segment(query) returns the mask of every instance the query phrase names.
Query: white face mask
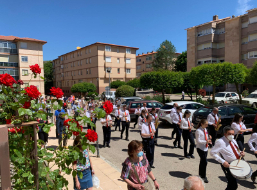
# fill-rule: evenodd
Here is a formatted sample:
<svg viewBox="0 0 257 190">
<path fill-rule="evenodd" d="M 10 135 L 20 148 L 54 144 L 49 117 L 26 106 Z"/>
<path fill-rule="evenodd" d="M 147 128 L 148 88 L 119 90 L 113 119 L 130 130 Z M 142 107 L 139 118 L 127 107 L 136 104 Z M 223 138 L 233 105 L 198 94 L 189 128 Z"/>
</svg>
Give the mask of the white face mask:
<svg viewBox="0 0 257 190">
<path fill-rule="evenodd" d="M 228 135 L 227 138 L 230 142 L 231 141 L 234 139 L 234 135 Z"/>
</svg>

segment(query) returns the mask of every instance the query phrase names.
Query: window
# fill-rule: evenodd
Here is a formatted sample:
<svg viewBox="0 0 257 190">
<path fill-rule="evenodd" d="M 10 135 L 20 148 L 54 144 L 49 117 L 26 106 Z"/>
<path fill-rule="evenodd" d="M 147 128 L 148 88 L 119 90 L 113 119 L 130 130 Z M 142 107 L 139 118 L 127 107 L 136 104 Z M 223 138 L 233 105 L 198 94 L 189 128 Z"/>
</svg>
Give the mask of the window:
<svg viewBox="0 0 257 190">
<path fill-rule="evenodd" d="M 183 107 L 183 109 L 193 109 L 191 104 L 185 104 Z"/>
<path fill-rule="evenodd" d="M 248 37 L 244 38 L 242 40 L 242 45 L 245 44 L 249 43 L 248 42 Z"/>
<path fill-rule="evenodd" d="M 80 65 L 80 61 L 78 61 L 78 67 Z"/>
<path fill-rule="evenodd" d="M 117 73 L 120 74 L 120 68 L 117 68 Z"/>
<path fill-rule="evenodd" d="M 253 51 L 248 53 L 250 55 L 247 57 L 251 58 L 253 58 L 257 57 L 257 51 Z"/>
<path fill-rule="evenodd" d="M 196 103 L 192 104 L 191 103 L 192 109 L 198 109 L 202 107 L 204 107 L 200 104 L 194 104 Z"/>
<path fill-rule="evenodd" d="M 127 54 L 131 54 L 131 49 L 127 48 L 126 47 L 126 52 Z"/>
<path fill-rule="evenodd" d="M 141 69 L 141 65 L 135 67 L 137 68 L 135 69 L 140 70 Z"/>
<path fill-rule="evenodd" d="M 136 62 L 137 60 L 137 62 L 141 62 L 141 58 L 137 58 Z"/>
<path fill-rule="evenodd" d="M 82 55 L 82 51 L 80 51 L 80 55 Z"/>
<path fill-rule="evenodd" d="M 257 34 L 252 34 L 248 36 L 249 38 L 249 42 L 257 40 Z"/>
<path fill-rule="evenodd" d="M 242 111 L 240 107 L 239 107 L 232 106 L 227 108 L 228 110 L 228 115 L 231 116 L 235 115 L 237 113 L 242 113 Z"/>
<path fill-rule="evenodd" d="M 198 32 L 197 36 L 200 36 L 207 35 L 215 32 L 214 31 L 212 28 L 208 28 L 210 29 L 203 30 L 199 32 Z"/>
<path fill-rule="evenodd" d="M 120 63 L 120 58 L 117 58 L 117 63 Z"/>
<path fill-rule="evenodd" d="M 131 69 L 126 69 L 126 73 L 129 74 L 131 73 Z"/>
<path fill-rule="evenodd" d="M 80 60 L 80 65 L 82 65 L 82 60 Z"/>
<path fill-rule="evenodd" d="M 89 53 L 91 53 L 91 49 L 89 49 Z"/>
<path fill-rule="evenodd" d="M 198 50 L 211 49 L 212 47 L 212 43 L 208 43 L 204 44 L 198 45 Z M 216 44 L 213 44 L 215 47 L 216 49 Z"/>
<path fill-rule="evenodd" d="M 24 62 L 28 62 L 28 57 L 26 56 L 21 56 L 21 61 Z"/>
<path fill-rule="evenodd" d="M 91 64 L 91 57 L 89 60 L 89 64 Z"/>
<path fill-rule="evenodd" d="M 257 22 L 257 16 L 249 18 L 249 24 L 251 24 Z"/>
<path fill-rule="evenodd" d="M 111 57 L 106 57 L 105 60 L 107 62 L 111 62 Z"/>
<path fill-rule="evenodd" d="M 87 48 L 85 51 L 86 55 L 88 52 Z"/>
<path fill-rule="evenodd" d="M 22 70 L 22 76 L 28 76 L 28 70 Z"/>
<path fill-rule="evenodd" d="M 109 46 L 105 46 L 105 51 L 109 51 L 110 52 L 111 51 L 111 47 Z"/>
<path fill-rule="evenodd" d="M 23 42 L 20 43 L 20 48 L 23 49 L 27 49 L 27 43 Z"/>
<path fill-rule="evenodd" d="M 218 109 L 218 113 L 222 116 L 223 116 L 227 115 L 227 111 L 226 107 L 219 107 Z"/>
<path fill-rule="evenodd" d="M 221 29 L 216 29 L 215 32 L 215 34 L 221 34 L 225 33 L 225 28 L 219 28 Z M 213 29 L 213 31 L 214 31 L 214 30 Z"/>
<path fill-rule="evenodd" d="M 119 53 L 119 48 L 117 46 L 117 53 Z"/>
<path fill-rule="evenodd" d="M 129 64 L 131 63 L 131 59 L 130 58 L 126 58 L 126 63 Z"/>
<path fill-rule="evenodd" d="M 152 56 L 148 56 L 147 55 L 146 60 L 152 60 Z"/>
<path fill-rule="evenodd" d="M 130 106 L 130 108 L 137 108 L 137 107 L 139 104 L 141 108 L 141 103 L 132 103 Z"/>
<path fill-rule="evenodd" d="M 86 74 L 88 74 L 88 68 L 86 71 Z"/>
<path fill-rule="evenodd" d="M 244 113 L 245 114 L 254 114 L 254 116 L 257 112 L 257 109 L 256 109 L 249 107 L 243 107 Z"/>
<path fill-rule="evenodd" d="M 86 59 L 86 64 L 88 64 L 88 59 Z"/>
<path fill-rule="evenodd" d="M 248 26 L 248 22 L 244 22 L 243 24 L 242 22 L 242 28 L 247 28 Z"/>
<path fill-rule="evenodd" d="M 247 60 L 248 58 L 248 54 L 243 54 L 242 56 L 242 60 Z"/>
</svg>

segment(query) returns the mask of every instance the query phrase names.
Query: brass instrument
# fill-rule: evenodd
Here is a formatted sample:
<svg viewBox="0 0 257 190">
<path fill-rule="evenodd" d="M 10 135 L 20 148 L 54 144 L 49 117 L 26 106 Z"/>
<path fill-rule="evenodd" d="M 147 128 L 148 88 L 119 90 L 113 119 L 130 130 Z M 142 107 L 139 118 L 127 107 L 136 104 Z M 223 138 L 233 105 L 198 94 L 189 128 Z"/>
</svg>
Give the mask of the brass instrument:
<svg viewBox="0 0 257 190">
<path fill-rule="evenodd" d="M 216 131 L 220 131 L 219 130 L 222 125 L 221 123 L 220 125 L 221 119 L 220 120 L 221 116 L 222 115 L 218 114 L 219 118 L 217 124 L 216 123 L 217 127 L 215 129 Z"/>
<path fill-rule="evenodd" d="M 159 124 L 159 120 L 158 117 L 155 121 L 155 128 L 157 129 Z"/>
</svg>

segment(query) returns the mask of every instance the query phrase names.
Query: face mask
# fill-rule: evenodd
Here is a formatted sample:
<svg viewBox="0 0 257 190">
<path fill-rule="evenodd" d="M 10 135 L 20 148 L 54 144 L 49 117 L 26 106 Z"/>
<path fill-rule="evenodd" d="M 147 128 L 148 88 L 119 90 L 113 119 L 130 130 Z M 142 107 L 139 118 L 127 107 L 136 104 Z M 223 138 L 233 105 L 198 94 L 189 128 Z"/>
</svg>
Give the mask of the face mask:
<svg viewBox="0 0 257 190">
<path fill-rule="evenodd" d="M 143 151 L 140 151 L 137 155 L 138 157 L 142 157 L 143 155 Z"/>
<path fill-rule="evenodd" d="M 230 142 L 231 141 L 234 139 L 234 135 L 228 135 L 227 138 Z"/>
</svg>

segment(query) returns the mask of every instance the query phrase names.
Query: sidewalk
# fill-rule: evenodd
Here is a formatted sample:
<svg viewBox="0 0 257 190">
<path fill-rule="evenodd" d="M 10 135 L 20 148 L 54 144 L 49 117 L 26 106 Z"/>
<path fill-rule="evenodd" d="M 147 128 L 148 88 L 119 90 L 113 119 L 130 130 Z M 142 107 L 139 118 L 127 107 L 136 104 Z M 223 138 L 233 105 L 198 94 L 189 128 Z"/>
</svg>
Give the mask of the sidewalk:
<svg viewBox="0 0 257 190">
<path fill-rule="evenodd" d="M 90 155 L 93 163 L 93 167 L 96 175 L 99 178 L 100 182 L 100 187 L 97 189 L 104 190 L 126 190 L 127 186 L 125 182 L 120 179 L 120 172 L 114 168 L 109 164 L 102 159 L 101 158 L 97 158 L 96 155 L 95 155 L 91 153 Z M 51 137 L 48 141 L 48 147 L 54 147 L 58 146 L 58 141 L 55 137 L 55 127 L 54 125 L 49 133 L 49 137 Z M 72 175 L 67 176 L 66 174 L 66 178 L 69 182 L 68 189 L 71 190 L 73 189 L 73 179 Z M 72 145 L 73 144 L 73 140 L 68 140 L 68 145 Z M 56 169 L 53 166 L 53 170 Z"/>
</svg>

